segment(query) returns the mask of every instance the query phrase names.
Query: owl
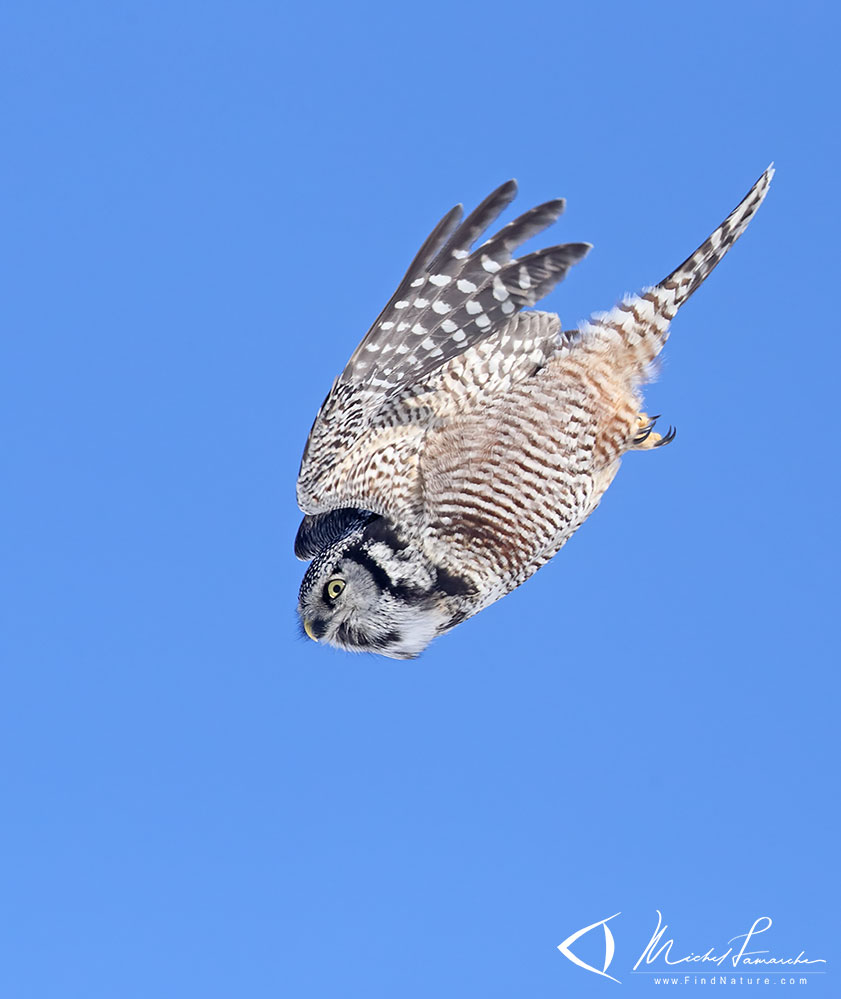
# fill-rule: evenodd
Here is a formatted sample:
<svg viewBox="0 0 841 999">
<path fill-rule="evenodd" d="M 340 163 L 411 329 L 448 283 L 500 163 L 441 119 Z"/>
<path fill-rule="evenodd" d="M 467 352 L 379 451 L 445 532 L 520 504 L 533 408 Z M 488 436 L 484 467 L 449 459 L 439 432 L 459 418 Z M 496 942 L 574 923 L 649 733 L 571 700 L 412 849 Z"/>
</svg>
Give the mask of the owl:
<svg viewBox="0 0 841 999">
<path fill-rule="evenodd" d="M 671 320 L 742 233 L 767 193 L 774 169 L 769 167 L 734 211 L 690 257 L 660 283 L 567 331 L 556 314 L 527 310 L 553 289 L 592 247 L 585 243 L 566 243 L 516 257 L 517 248 L 559 219 L 564 200 L 553 200 L 527 211 L 474 248 L 475 244 L 517 194 L 514 180 L 501 185 L 462 222 L 461 205 L 449 211 L 423 243 L 400 285 L 333 384 L 310 430 L 299 473 L 296 496 L 304 516 L 295 541 L 296 556 L 310 562 L 300 587 L 298 613 L 307 637 L 342 648 L 410 660 L 437 638 L 516 588 L 550 560 L 595 509 L 628 450 L 654 450 L 673 440 L 673 429 L 661 436 L 643 409 L 642 390 L 668 337 Z"/>
</svg>

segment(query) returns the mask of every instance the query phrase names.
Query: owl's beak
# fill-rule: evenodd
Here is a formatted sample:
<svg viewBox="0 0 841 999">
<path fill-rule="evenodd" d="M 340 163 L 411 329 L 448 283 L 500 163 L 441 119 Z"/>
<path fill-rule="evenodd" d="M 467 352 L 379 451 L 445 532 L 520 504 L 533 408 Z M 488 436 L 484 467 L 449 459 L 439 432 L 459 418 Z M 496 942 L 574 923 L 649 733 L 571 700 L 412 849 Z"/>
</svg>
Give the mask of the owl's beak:
<svg viewBox="0 0 841 999">
<path fill-rule="evenodd" d="M 319 640 L 315 633 L 312 627 L 312 623 L 308 620 L 305 619 L 303 623 L 304 630 L 309 638 L 316 642 Z"/>
</svg>

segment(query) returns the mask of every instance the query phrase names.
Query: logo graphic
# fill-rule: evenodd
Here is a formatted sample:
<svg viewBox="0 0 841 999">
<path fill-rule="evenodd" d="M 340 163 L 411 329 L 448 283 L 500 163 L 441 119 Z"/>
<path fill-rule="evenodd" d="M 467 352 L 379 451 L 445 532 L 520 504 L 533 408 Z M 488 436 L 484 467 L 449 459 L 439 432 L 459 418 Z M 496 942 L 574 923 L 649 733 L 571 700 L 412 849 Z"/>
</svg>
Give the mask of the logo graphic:
<svg viewBox="0 0 841 999">
<path fill-rule="evenodd" d="M 656 910 L 657 924 L 652 935 L 629 972 L 632 976 L 653 975 L 653 983 L 695 985 L 718 984 L 809 984 L 809 975 L 824 975 L 827 971 L 813 966 L 827 966 L 826 958 L 808 958 L 804 949 L 779 950 L 764 946 L 765 939 L 762 935 L 768 933 L 773 925 L 772 917 L 763 915 L 755 919 L 749 930 L 724 938 L 727 942 L 691 948 L 676 934 L 666 937 L 668 927 L 660 910 Z M 607 972 L 615 956 L 615 940 L 608 923 L 622 913 L 618 913 L 578 930 L 558 946 L 558 950 L 571 962 L 582 969 L 621 984 L 619 979 Z M 601 926 L 604 933 L 604 963 L 596 958 L 594 966 L 581 959 L 571 948 L 583 937 Z"/>
<path fill-rule="evenodd" d="M 615 953 L 615 941 L 607 922 L 621 913 L 615 913 L 614 915 L 578 930 L 557 947 L 561 953 L 572 962 L 582 968 L 621 984 L 618 979 L 606 973 Z M 600 926 L 603 927 L 605 939 L 605 956 L 602 970 L 588 965 L 570 950 L 571 946 L 584 935 Z"/>
</svg>

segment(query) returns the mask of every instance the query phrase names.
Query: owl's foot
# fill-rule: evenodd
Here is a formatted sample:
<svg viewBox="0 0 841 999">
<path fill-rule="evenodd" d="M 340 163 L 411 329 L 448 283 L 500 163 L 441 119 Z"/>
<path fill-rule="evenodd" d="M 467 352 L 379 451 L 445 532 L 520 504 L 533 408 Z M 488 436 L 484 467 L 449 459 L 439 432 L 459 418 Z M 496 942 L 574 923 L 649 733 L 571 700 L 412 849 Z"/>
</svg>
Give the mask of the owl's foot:
<svg viewBox="0 0 841 999">
<path fill-rule="evenodd" d="M 653 431 L 659 416 L 649 417 L 646 413 L 641 413 L 638 420 L 638 429 L 631 446 L 633 449 L 646 450 L 663 446 L 671 442 L 676 437 L 676 429 L 670 426 L 665 436 Z"/>
</svg>

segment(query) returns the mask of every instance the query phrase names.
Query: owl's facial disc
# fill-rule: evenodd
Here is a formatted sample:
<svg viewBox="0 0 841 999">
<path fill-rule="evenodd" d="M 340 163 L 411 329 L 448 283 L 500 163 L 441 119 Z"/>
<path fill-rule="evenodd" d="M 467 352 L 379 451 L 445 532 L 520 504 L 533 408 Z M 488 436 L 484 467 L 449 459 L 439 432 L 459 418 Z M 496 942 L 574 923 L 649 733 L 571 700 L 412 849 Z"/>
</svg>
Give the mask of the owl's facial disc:
<svg viewBox="0 0 841 999">
<path fill-rule="evenodd" d="M 372 652 L 393 658 L 408 659 L 416 657 L 441 630 L 446 618 L 430 588 L 393 584 L 386 570 L 366 553 L 351 549 L 325 564 L 313 563 L 304 578 L 299 599 L 298 611 L 305 633 L 311 638 L 349 651 Z"/>
</svg>

